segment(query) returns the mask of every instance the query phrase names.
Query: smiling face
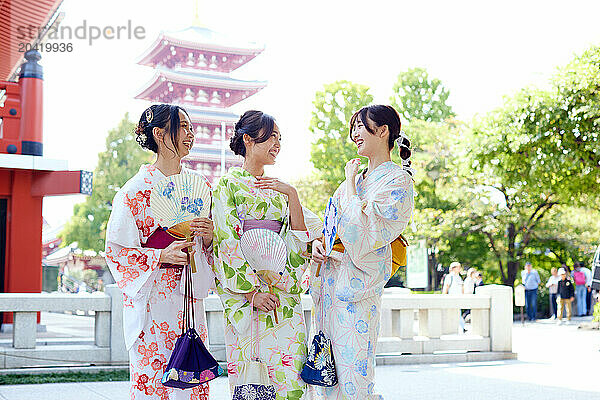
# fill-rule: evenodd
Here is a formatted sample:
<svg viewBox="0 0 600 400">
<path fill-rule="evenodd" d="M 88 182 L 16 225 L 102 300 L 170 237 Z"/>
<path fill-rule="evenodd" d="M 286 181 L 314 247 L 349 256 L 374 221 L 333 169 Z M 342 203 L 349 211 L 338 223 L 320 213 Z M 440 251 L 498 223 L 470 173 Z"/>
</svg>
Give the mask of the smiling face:
<svg viewBox="0 0 600 400">
<path fill-rule="evenodd" d="M 357 152 L 359 156 L 369 157 L 385 149 L 385 151 L 389 151 L 388 144 L 388 133 L 387 126 L 377 127 L 368 117 L 364 122 L 359 114 L 355 120 L 350 135 L 350 139 L 357 145 Z M 374 134 L 370 132 L 365 125 L 367 123 L 369 128 Z"/>
<path fill-rule="evenodd" d="M 194 144 L 195 138 L 195 133 L 191 122 L 187 114 L 180 110 L 179 113 L 180 125 L 177 137 L 177 151 L 181 157 L 188 155 L 192 148 Z"/>
<path fill-rule="evenodd" d="M 176 149 L 176 157 L 182 158 L 188 155 L 194 144 L 195 134 L 193 127 L 189 118 L 185 112 L 179 110 L 179 127 L 175 146 L 170 134 L 165 130 L 167 129 L 161 131 L 164 136 L 164 143 L 158 140 L 159 152 L 168 153 L 173 153 L 173 149 Z"/>
<path fill-rule="evenodd" d="M 246 157 L 250 157 L 256 163 L 260 165 L 271 165 L 275 164 L 276 158 L 280 150 L 281 144 L 281 135 L 277 124 L 274 124 L 273 131 L 270 137 L 265 141 L 261 143 L 256 143 L 249 135 L 244 135 L 244 140 L 246 147 Z M 259 136 L 260 138 L 262 135 L 262 129 Z"/>
</svg>

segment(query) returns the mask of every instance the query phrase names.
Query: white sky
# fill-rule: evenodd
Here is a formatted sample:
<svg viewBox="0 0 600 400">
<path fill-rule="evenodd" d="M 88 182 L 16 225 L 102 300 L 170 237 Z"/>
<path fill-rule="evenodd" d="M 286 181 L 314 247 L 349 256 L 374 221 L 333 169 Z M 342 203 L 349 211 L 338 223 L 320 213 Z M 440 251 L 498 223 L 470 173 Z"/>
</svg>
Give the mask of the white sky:
<svg viewBox="0 0 600 400">
<path fill-rule="evenodd" d="M 310 143 L 313 139 L 308 129 L 314 94 L 326 83 L 345 79 L 370 86 L 376 102 L 387 103 L 398 73 L 412 67 L 424 67 L 451 91 L 450 102 L 459 118 L 466 121 L 501 104 L 502 97 L 528 84 L 542 84 L 558 65 L 568 62 L 574 54 L 600 41 L 600 2 L 580 0 L 563 1 L 545 0 L 462 1 L 458 0 L 380 1 L 306 0 L 299 2 L 202 0 L 200 20 L 209 28 L 229 35 L 265 44 L 265 51 L 245 66 L 234 72 L 233 76 L 242 79 L 268 80 L 268 86 L 257 94 L 235 106 L 232 111 L 240 113 L 251 108 L 261 109 L 275 116 L 282 131 L 284 142 L 273 174 L 286 179 L 297 179 L 310 171 Z M 74 51 L 70 53 L 44 53 L 42 61 L 45 76 L 44 119 L 44 157 L 68 160 L 70 169 L 94 170 L 98 153 L 104 150 L 107 132 L 116 126 L 127 111 L 135 121 L 149 103 L 132 99 L 154 74 L 153 69 L 135 64 L 138 58 L 156 38 L 160 31 L 182 30 L 192 24 L 194 7 L 191 0 L 103 0 L 65 0 L 61 7 L 66 16 L 61 25 L 76 28 L 85 20 L 87 25 L 106 26 L 126 25 L 128 20 L 146 29 L 146 39 L 97 40 L 91 46 L 84 40 L 72 40 Z M 44 216 L 52 226 L 63 223 L 71 217 L 73 204 L 82 200 L 84 196 L 63 196 L 44 199 Z"/>
</svg>

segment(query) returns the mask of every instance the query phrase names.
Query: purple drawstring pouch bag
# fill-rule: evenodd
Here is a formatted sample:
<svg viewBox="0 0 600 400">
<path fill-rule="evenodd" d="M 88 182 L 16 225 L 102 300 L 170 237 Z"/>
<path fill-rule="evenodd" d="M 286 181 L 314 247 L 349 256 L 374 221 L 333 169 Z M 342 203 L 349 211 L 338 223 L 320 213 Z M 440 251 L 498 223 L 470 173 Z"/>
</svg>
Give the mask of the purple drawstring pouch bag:
<svg viewBox="0 0 600 400">
<path fill-rule="evenodd" d="M 189 263 L 183 268 L 186 268 L 185 279 L 184 310 L 182 329 L 182 333 L 176 342 L 162 379 L 163 386 L 185 389 L 194 387 L 205 383 L 223 374 L 223 370 L 207 349 L 194 328 L 195 324 L 193 290 L 191 276 L 191 268 Z"/>
</svg>

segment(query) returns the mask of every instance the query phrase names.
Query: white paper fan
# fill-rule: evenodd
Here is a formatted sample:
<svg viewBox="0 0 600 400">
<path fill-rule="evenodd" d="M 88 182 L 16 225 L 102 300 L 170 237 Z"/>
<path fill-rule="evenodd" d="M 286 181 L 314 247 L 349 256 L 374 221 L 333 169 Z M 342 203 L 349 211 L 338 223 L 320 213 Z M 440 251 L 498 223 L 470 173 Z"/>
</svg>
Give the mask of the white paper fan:
<svg viewBox="0 0 600 400">
<path fill-rule="evenodd" d="M 240 247 L 244 257 L 254 271 L 259 274 L 266 272 L 270 272 L 276 275 L 282 275 L 287 261 L 287 252 L 286 245 L 280 235 L 268 229 L 251 229 L 242 235 L 240 241 Z"/>
<path fill-rule="evenodd" d="M 271 294 L 272 292 L 272 287 L 282 279 L 287 261 L 287 249 L 284 241 L 279 234 L 267 229 L 262 229 L 258 228 L 247 231 L 243 234 L 240 240 L 240 246 L 242 254 L 261 282 L 267 285 Z M 275 308 L 274 312 L 275 322 L 278 323 L 278 316 Z"/>
<path fill-rule="evenodd" d="M 154 217 L 158 220 L 158 224 L 164 228 L 170 228 L 180 223 L 188 221 L 198 217 L 208 217 L 210 211 L 211 195 L 210 188 L 205 180 L 200 176 L 193 174 L 184 173 L 166 177 L 155 184 L 152 189 L 150 197 L 150 205 Z"/>
</svg>

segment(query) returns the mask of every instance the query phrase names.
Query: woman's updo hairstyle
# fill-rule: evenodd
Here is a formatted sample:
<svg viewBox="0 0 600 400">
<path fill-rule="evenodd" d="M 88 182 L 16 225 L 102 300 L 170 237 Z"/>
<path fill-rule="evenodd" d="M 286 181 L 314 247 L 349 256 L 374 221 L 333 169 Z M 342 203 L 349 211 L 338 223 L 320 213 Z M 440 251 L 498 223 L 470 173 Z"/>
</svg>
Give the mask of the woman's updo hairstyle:
<svg viewBox="0 0 600 400">
<path fill-rule="evenodd" d="M 244 134 L 248 135 L 257 143 L 262 143 L 268 140 L 274 131 L 275 121 L 273 117 L 260 111 L 250 110 L 243 114 L 235 125 L 235 131 L 230 140 L 230 149 L 237 155 L 246 156 L 246 148 L 243 139 Z"/>
<path fill-rule="evenodd" d="M 155 140 L 153 133 L 155 127 L 166 130 L 164 131 L 169 134 L 173 144 L 177 143 L 178 134 L 180 123 L 179 110 L 188 115 L 186 110 L 179 106 L 166 104 L 157 104 L 149 107 L 143 112 L 141 116 L 135 131 L 136 135 L 136 140 L 141 147 L 152 151 L 158 153 L 158 145 Z M 176 148 L 171 150 L 176 153 Z"/>
<path fill-rule="evenodd" d="M 369 125 L 369 120 L 373 122 L 377 128 L 387 124 L 389 130 L 388 145 L 390 150 L 393 150 L 394 144 L 398 144 L 400 157 L 401 157 L 403 167 L 408 170 L 412 174 L 410 158 L 412 154 L 410 148 L 411 142 L 401 129 L 401 122 L 399 113 L 391 106 L 387 105 L 370 105 L 372 106 L 363 107 L 352 116 L 350 122 L 350 136 L 352 140 L 352 131 L 356 121 L 360 119 L 366 130 L 372 134 L 375 134 L 375 130 Z"/>
</svg>

